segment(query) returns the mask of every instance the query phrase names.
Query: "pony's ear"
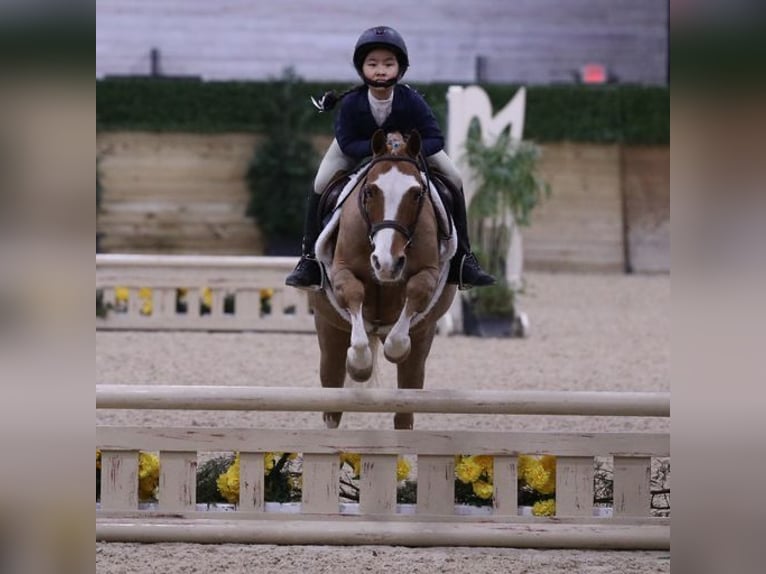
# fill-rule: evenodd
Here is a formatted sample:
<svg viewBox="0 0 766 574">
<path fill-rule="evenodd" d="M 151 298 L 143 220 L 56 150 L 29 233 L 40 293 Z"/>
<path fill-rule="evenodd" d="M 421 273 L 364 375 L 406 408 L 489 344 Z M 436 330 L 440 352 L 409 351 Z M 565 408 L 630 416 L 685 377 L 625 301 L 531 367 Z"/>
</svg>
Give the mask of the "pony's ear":
<svg viewBox="0 0 766 574">
<path fill-rule="evenodd" d="M 410 157 L 416 158 L 419 154 L 421 150 L 421 138 L 417 130 L 412 130 L 407 140 L 407 152 Z"/>
<path fill-rule="evenodd" d="M 371 142 L 372 151 L 374 156 L 378 156 L 383 154 L 387 152 L 386 141 L 386 136 L 383 130 L 379 129 L 373 134 Z"/>
</svg>

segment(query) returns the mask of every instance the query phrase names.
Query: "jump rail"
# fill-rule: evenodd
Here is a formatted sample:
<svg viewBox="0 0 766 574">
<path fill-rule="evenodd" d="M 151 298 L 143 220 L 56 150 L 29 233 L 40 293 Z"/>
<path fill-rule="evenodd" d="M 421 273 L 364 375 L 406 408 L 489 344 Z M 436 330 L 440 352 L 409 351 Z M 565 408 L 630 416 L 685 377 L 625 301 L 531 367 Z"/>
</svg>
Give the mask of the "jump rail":
<svg viewBox="0 0 766 574">
<path fill-rule="evenodd" d="M 105 316 L 97 317 L 96 329 L 158 330 L 163 329 L 185 330 L 280 331 L 314 332 L 314 323 L 305 292 L 284 286 L 284 277 L 294 268 L 295 257 L 111 254 L 97 254 L 96 259 L 96 290 L 100 293 Z M 127 301 L 118 299 L 117 289 L 128 291 Z M 209 288 L 209 306 L 205 304 L 203 292 Z M 141 298 L 142 288 L 148 296 Z M 183 302 L 179 289 L 183 289 Z"/>
<path fill-rule="evenodd" d="M 652 458 L 670 456 L 668 433 L 489 432 L 483 431 L 308 430 L 192 427 L 184 428 L 99 426 L 95 435 L 102 452 L 102 493 L 95 526 L 98 541 L 317 544 L 458 545 L 485 546 L 639 549 L 669 549 L 670 518 L 651 517 L 649 484 Z M 410 391 L 335 389 L 331 390 L 230 387 L 183 387 L 98 385 L 97 408 L 199 409 L 321 411 L 327 408 L 373 412 L 388 411 L 466 413 L 638 416 L 669 416 L 668 393 L 574 393 L 514 391 Z M 234 512 L 196 511 L 195 484 L 198 452 L 240 451 L 240 503 Z M 477 517 L 454 514 L 454 467 L 456 454 L 485 454 L 494 456 L 494 496 L 491 514 Z M 556 517 L 520 516 L 517 498 L 517 458 L 520 454 L 556 454 Z M 303 500 L 298 515 L 268 511 L 264 501 L 264 452 L 303 452 Z M 358 514 L 343 514 L 338 496 L 339 474 L 338 454 L 357 451 L 363 458 Z M 137 490 L 138 450 L 160 451 L 159 510 L 139 510 Z M 400 454 L 417 455 L 417 501 L 414 515 L 396 511 L 396 463 Z M 594 459 L 611 456 L 614 464 L 614 503 L 611 516 L 594 517 L 593 496 Z"/>
<path fill-rule="evenodd" d="M 96 407 L 103 409 L 239 410 L 278 411 L 315 411 L 338 410 L 349 412 L 406 412 L 468 414 L 582 415 L 669 417 L 670 413 L 670 393 L 656 392 L 520 391 L 490 391 L 362 389 L 322 389 L 236 386 L 128 385 L 96 385 Z"/>
</svg>

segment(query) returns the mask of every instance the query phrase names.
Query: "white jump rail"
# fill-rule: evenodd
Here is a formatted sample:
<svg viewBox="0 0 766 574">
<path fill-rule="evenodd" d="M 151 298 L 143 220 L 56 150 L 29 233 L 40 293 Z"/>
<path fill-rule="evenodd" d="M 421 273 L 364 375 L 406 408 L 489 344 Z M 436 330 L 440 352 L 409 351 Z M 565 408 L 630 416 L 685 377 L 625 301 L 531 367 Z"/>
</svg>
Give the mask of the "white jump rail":
<svg viewBox="0 0 766 574">
<path fill-rule="evenodd" d="M 98 426 L 96 432 L 97 446 L 102 452 L 101 504 L 96 514 L 96 538 L 103 541 L 158 542 L 308 544 L 375 544 L 415 546 L 450 545 L 558 548 L 669 549 L 671 519 L 650 516 L 650 481 L 651 459 L 670 456 L 669 433 L 624 433 L 380 430 L 301 430 L 258 428 L 183 428 Z M 348 389 L 294 389 L 238 387 L 182 387 L 97 385 L 97 408 L 124 409 L 260 410 L 319 411 L 326 409 L 372 412 L 389 411 L 419 412 L 631 416 L 669 416 L 669 393 L 623 393 L 496 391 L 457 392 Z M 233 512 L 196 511 L 195 486 L 198 452 L 240 451 L 240 503 Z M 556 517 L 520 516 L 517 498 L 517 457 L 522 454 L 553 454 L 557 456 Z M 494 456 L 494 498 L 491 514 L 479 516 L 454 514 L 454 467 L 456 454 L 482 454 Z M 264 500 L 264 452 L 303 452 L 303 501 L 297 514 L 268 512 Z M 342 514 L 339 499 L 339 458 L 341 451 L 362 453 L 359 514 Z M 161 464 L 158 510 L 139 510 L 137 490 L 138 451 L 159 451 Z M 593 517 L 594 457 L 612 457 L 614 465 L 614 503 L 611 516 Z M 398 513 L 396 502 L 396 465 L 399 454 L 417 456 L 417 500 L 414 514 Z"/>
<path fill-rule="evenodd" d="M 284 279 L 293 268 L 297 257 L 114 254 L 97 254 L 96 259 L 96 289 L 102 293 L 102 301 L 107 310 L 106 317 L 97 317 L 96 329 L 154 330 L 266 331 L 314 332 L 314 322 L 305 293 L 284 285 Z M 151 314 L 142 313 L 143 302 L 139 296 L 141 288 L 151 288 Z M 118 310 L 115 291 L 118 287 L 127 288 L 129 295 L 127 305 Z M 208 287 L 212 293 L 212 306 L 201 313 L 202 291 Z M 269 300 L 270 313 L 263 313 L 261 295 L 263 290 L 274 291 Z M 179 312 L 177 289 L 186 289 L 185 312 Z M 234 305 L 225 306 L 227 296 Z"/>
<path fill-rule="evenodd" d="M 315 411 L 338 410 L 346 412 L 406 412 L 466 414 L 585 415 L 664 417 L 670 416 L 669 393 L 653 392 L 532 391 L 498 391 L 426 390 L 298 388 L 196 385 L 192 387 L 180 385 L 116 385 L 102 384 L 96 386 L 96 406 L 102 409 L 228 410 L 287 411 Z"/>
</svg>

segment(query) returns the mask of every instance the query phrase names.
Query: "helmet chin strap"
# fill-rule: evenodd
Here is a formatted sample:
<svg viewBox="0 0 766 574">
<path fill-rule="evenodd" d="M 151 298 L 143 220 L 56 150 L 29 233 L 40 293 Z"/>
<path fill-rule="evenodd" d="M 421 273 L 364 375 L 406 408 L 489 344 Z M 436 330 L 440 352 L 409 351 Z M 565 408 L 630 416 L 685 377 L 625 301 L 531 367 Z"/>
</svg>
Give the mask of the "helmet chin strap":
<svg viewBox="0 0 766 574">
<path fill-rule="evenodd" d="M 364 80 L 367 85 L 371 87 L 378 88 L 386 88 L 394 85 L 398 82 L 399 78 L 398 77 L 383 81 L 369 80 L 365 78 Z"/>
</svg>

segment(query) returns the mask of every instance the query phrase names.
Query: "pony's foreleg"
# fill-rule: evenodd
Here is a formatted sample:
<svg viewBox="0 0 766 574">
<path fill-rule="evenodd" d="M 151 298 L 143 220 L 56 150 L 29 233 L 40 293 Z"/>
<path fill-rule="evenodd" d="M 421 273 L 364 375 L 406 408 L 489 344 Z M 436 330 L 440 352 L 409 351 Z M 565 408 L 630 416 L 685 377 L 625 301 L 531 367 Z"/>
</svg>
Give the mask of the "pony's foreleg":
<svg viewBox="0 0 766 574">
<path fill-rule="evenodd" d="M 344 386 L 346 374 L 344 355 L 349 343 L 349 336 L 348 332 L 338 329 L 325 320 L 316 320 L 318 340 L 320 351 L 320 380 L 323 388 L 340 388 Z M 342 416 L 342 412 L 337 411 L 323 412 L 323 419 L 327 428 L 333 429 L 338 427 Z"/>
<path fill-rule="evenodd" d="M 364 382 L 370 379 L 373 368 L 373 358 L 368 337 L 365 330 L 361 306 L 358 310 L 353 311 L 349 309 L 352 322 L 352 328 L 350 345 L 347 351 L 346 366 L 347 371 L 352 380 L 359 382 Z"/>
<path fill-rule="evenodd" d="M 412 321 L 416 314 L 424 312 L 432 298 L 437 284 L 438 276 L 430 270 L 423 270 L 410 278 L 407 284 L 407 297 L 401 313 L 397 321 L 387 335 L 384 346 L 384 356 L 393 363 L 400 363 L 408 358 L 411 347 L 411 342 L 409 333 Z"/>
<path fill-rule="evenodd" d="M 370 378 L 373 368 L 373 359 L 368 337 L 365 329 L 362 310 L 364 298 L 364 285 L 348 270 L 341 270 L 334 275 L 333 280 L 334 288 L 339 304 L 348 310 L 351 320 L 351 327 L 350 344 L 347 351 L 346 368 L 351 379 L 357 382 L 365 382 Z"/>
</svg>

